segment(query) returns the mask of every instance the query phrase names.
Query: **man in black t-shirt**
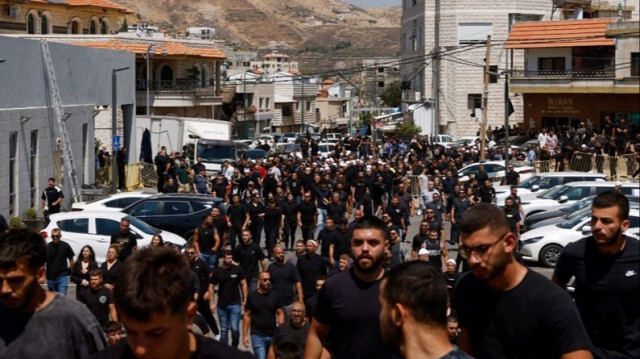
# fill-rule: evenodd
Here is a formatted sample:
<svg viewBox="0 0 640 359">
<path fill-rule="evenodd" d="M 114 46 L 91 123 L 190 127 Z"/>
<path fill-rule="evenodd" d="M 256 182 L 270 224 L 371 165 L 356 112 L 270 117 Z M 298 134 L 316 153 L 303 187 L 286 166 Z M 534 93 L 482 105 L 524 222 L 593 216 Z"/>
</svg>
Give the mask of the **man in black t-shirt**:
<svg viewBox="0 0 640 359">
<path fill-rule="evenodd" d="M 103 328 L 109 321 L 109 316 L 111 316 L 111 320 L 118 321 L 115 306 L 112 301 L 112 291 L 102 286 L 102 272 L 98 269 L 90 271 L 90 289 L 79 293 L 78 300 L 87 306 L 87 307 L 94 315 Z"/>
<path fill-rule="evenodd" d="M 249 220 L 249 216 L 248 211 L 245 205 L 240 201 L 240 197 L 237 193 L 232 196 L 232 204 L 228 207 L 227 212 L 229 231 L 228 237 L 228 241 L 230 245 L 232 250 L 235 248 L 237 239 L 239 237 L 241 237 L 241 233 L 244 228 L 246 228 Z"/>
<path fill-rule="evenodd" d="M 211 339 L 194 334 L 189 329 L 196 314 L 196 305 L 189 293 L 189 285 L 191 274 L 187 259 L 173 248 L 163 247 L 146 247 L 136 252 L 125 262 L 114 287 L 113 298 L 120 318 L 127 330 L 126 339 L 92 357 L 92 359 L 167 358 L 212 359 L 250 359 L 251 355 Z"/>
<path fill-rule="evenodd" d="M 515 260 L 514 255 L 517 240 L 515 234 L 511 232 L 504 213 L 496 206 L 480 202 L 467 210 L 460 223 L 461 237 L 460 254 L 467 260 L 472 272 L 461 276 L 455 290 L 456 309 L 459 316 L 461 331 L 459 345 L 461 349 L 479 359 L 528 358 L 534 359 L 553 358 L 592 358 L 589 349 L 591 345 L 577 310 L 569 295 L 540 274 L 530 270 Z"/>
<path fill-rule="evenodd" d="M 317 227 L 318 215 L 318 210 L 316 205 L 311 199 L 311 192 L 305 192 L 303 196 L 303 200 L 298 207 L 297 218 L 298 226 L 301 227 L 303 239 L 304 240 L 314 239 L 314 234 Z"/>
<path fill-rule="evenodd" d="M 517 195 L 517 190 L 518 190 L 517 186 L 511 186 L 510 189 L 510 193 L 509 197 L 513 199 L 513 205 L 519 212 L 522 220 L 526 220 L 526 217 L 522 206 L 522 202 L 521 198 Z"/>
<path fill-rule="evenodd" d="M 381 280 L 384 274 L 383 264 L 385 248 L 388 244 L 384 222 L 376 217 L 368 216 L 360 219 L 352 232 L 351 246 L 354 263 L 353 268 L 330 277 L 319 294 L 316 311 L 307 340 L 305 351 L 306 358 L 321 358 L 325 343 L 332 356 L 338 359 L 356 359 L 360 358 L 375 359 L 391 358 L 391 354 L 382 342 L 379 319 L 381 307 L 378 298 Z"/>
<path fill-rule="evenodd" d="M 251 231 L 247 229 L 242 230 L 242 231 L 242 240 L 241 244 L 235 247 L 232 252 L 234 262 L 238 264 L 243 271 L 249 288 L 249 293 L 257 287 L 257 279 L 259 271 L 259 264 L 263 270 L 266 270 L 266 265 L 264 251 L 252 240 Z"/>
<path fill-rule="evenodd" d="M 296 344 L 300 349 L 299 358 L 304 358 L 304 349 L 310 326 L 310 322 L 306 318 L 305 307 L 303 303 L 299 302 L 294 302 L 291 306 L 291 314 L 288 321 L 287 321 L 276 329 L 273 339 L 273 342 L 269 350 L 269 357 L 275 358 L 275 350 L 279 344 L 287 342 Z"/>
<path fill-rule="evenodd" d="M 276 246 L 273 250 L 275 262 L 268 266 L 268 271 L 271 275 L 272 284 L 273 290 L 279 293 L 282 299 L 285 312 L 288 317 L 291 307 L 291 305 L 295 300 L 302 301 L 303 299 L 301 280 L 299 273 L 297 270 L 296 266 L 289 262 L 285 262 L 284 249 L 280 246 Z"/>
<path fill-rule="evenodd" d="M 215 335 L 219 334 L 218 326 L 212 314 L 212 308 L 215 308 L 215 304 L 213 294 L 213 287 L 210 281 L 211 271 L 209 265 L 203 259 L 198 257 L 196 247 L 192 244 L 188 244 L 185 251 L 192 271 L 197 277 L 199 286 L 199 290 L 196 294 L 196 302 L 198 311 L 204 318 Z"/>
<path fill-rule="evenodd" d="M 61 240 L 61 233 L 60 229 L 56 228 L 51 231 L 52 240 L 47 246 L 47 253 L 46 266 L 47 270 L 46 275 L 48 290 L 56 292 L 65 295 L 67 294 L 70 270 L 74 265 L 74 253 L 69 244 Z"/>
<path fill-rule="evenodd" d="M 379 299 L 381 304 L 380 323 L 382 335 L 384 341 L 395 346 L 399 350 L 403 357 L 412 358 L 469 359 L 472 358 L 450 343 L 447 331 L 447 310 L 448 298 L 445 282 L 441 275 L 439 270 L 424 262 L 418 261 L 410 261 L 393 268 L 381 282 Z"/>
<path fill-rule="evenodd" d="M 259 274 L 259 285 L 257 290 L 250 293 L 247 299 L 243 320 L 243 343 L 245 347 L 249 347 L 250 340 L 254 354 L 257 359 L 266 359 L 269 348 L 271 346 L 277 325 L 282 325 L 285 320 L 285 316 L 282 299 L 279 294 L 271 289 L 271 276 L 269 272 L 264 271 Z M 249 328 L 251 328 L 251 334 L 249 337 Z"/>
<path fill-rule="evenodd" d="M 504 209 L 503 210 L 509 224 L 510 231 L 516 235 L 516 239 L 520 237 L 520 222 L 521 218 L 519 213 L 517 209 L 513 206 L 513 200 L 510 196 L 505 199 Z"/>
<path fill-rule="evenodd" d="M 49 222 L 49 214 L 59 213 L 61 208 L 61 203 L 64 198 L 63 192 L 60 188 L 55 185 L 55 178 L 49 178 L 48 183 L 48 187 L 44 189 L 41 198 L 41 207 L 43 215 L 45 219 L 45 227 Z"/>
<path fill-rule="evenodd" d="M 428 239 L 429 233 L 429 224 L 426 220 L 422 220 L 420 224 L 419 233 L 413 236 L 412 243 L 411 259 L 416 261 L 419 249 L 424 248 L 424 242 Z"/>
<path fill-rule="evenodd" d="M 129 231 L 130 222 L 128 218 L 122 218 L 120 222 L 120 230 L 112 235 L 110 242 L 112 244 L 117 244 L 120 248 L 120 252 L 118 260 L 124 262 L 137 248 L 137 238 L 133 233 Z"/>
<path fill-rule="evenodd" d="M 317 293 L 315 285 L 316 279 L 319 276 L 327 276 L 327 264 L 323 258 L 316 254 L 317 244 L 315 240 L 307 240 L 305 244 L 305 255 L 298 257 L 296 267 L 300 275 L 304 299 L 306 300 Z"/>
<path fill-rule="evenodd" d="M 508 167 L 508 171 L 505 176 L 505 185 L 516 185 L 520 184 L 520 177 L 519 173 L 515 171 L 514 166 L 513 164 L 509 164 Z"/>
<path fill-rule="evenodd" d="M 214 269 L 211 278 L 211 282 L 213 286 L 218 286 L 217 294 L 218 294 L 217 312 L 220 323 L 220 342 L 224 344 L 228 344 L 228 333 L 231 329 L 232 345 L 236 349 L 239 343 L 239 326 L 242 308 L 245 304 L 248 293 L 248 289 L 247 282 L 241 268 L 232 262 L 232 255 L 230 251 L 225 251 L 222 255 L 222 265 Z M 215 287 L 213 293 L 216 294 Z"/>
<path fill-rule="evenodd" d="M 575 276 L 575 301 L 587 331 L 593 343 L 592 352 L 595 358 L 640 358 L 640 243 L 636 240 L 622 234 L 629 226 L 629 201 L 624 195 L 616 191 L 607 191 L 597 196 L 593 201 L 591 223 L 592 235 L 567 245 L 561 254 L 554 272 L 552 279 L 564 289 L 570 278 Z"/>
</svg>

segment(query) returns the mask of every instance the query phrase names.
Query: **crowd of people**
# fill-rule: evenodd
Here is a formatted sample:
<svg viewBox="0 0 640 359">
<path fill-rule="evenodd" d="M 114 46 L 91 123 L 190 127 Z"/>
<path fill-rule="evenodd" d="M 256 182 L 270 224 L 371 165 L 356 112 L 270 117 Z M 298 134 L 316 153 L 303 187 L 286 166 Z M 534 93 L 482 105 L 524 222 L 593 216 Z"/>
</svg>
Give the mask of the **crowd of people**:
<svg viewBox="0 0 640 359">
<path fill-rule="evenodd" d="M 447 150 L 417 135 L 406 144 L 401 138 L 385 140 L 378 157 L 375 142 L 358 136 L 344 139 L 330 158 L 322 159 L 310 147 L 301 159 L 281 153 L 264 160 L 228 162 L 211 180 L 200 160 L 193 164 L 163 149 L 156 158 L 164 192 L 192 192 L 220 197 L 227 206 L 211 210 L 196 227 L 193 239 L 180 251 L 156 235 L 148 248 L 139 248 L 125 218 L 112 238 L 105 263 L 97 264 L 91 246 L 86 245 L 76 257 L 59 230 L 53 230 L 48 244 L 37 234 L 23 230 L 9 230 L 0 241 L 0 317 L 8 319 L 0 324 L 0 358 L 28 357 L 103 358 L 245 358 L 249 347 L 256 358 L 572 358 L 631 358 L 640 356 L 640 326 L 639 245 L 622 234 L 629 224 L 627 197 L 611 190 L 593 200 L 592 235 L 567 247 L 560 259 L 552 282 L 518 262 L 515 252 L 522 212 L 516 186 L 521 179 L 511 164 L 503 180 L 513 186 L 503 208 L 496 206 L 494 184 L 483 169 L 462 184 L 456 170 L 479 159 L 477 144 Z M 565 150 L 576 137 L 543 130 L 537 152 Z M 628 139 L 622 147 L 635 151 L 638 136 L 637 127 L 614 126 L 611 134 Z M 66 298 L 66 277 L 76 284 L 77 301 Z M 575 275 L 576 303 L 562 287 Z M 606 129 L 584 133 L 583 142 L 608 134 Z M 419 221 L 419 232 L 412 237 L 407 236 L 411 221 Z M 505 151 L 492 145 L 486 156 L 500 157 Z M 456 259 L 448 246 L 457 246 Z"/>
</svg>

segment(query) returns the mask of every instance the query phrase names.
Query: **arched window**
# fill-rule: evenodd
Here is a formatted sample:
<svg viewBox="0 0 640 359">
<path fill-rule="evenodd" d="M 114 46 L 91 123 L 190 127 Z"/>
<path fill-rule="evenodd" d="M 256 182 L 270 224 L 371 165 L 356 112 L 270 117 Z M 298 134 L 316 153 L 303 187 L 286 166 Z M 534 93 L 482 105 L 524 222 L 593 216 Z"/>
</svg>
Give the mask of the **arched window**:
<svg viewBox="0 0 640 359">
<path fill-rule="evenodd" d="M 97 34 L 97 25 L 95 20 L 91 20 L 90 23 L 90 34 Z"/>
<path fill-rule="evenodd" d="M 173 69 L 168 65 L 166 65 L 162 67 L 160 74 L 161 86 L 169 86 L 174 83 L 173 82 Z"/>
<path fill-rule="evenodd" d="M 46 15 L 42 15 L 41 18 L 41 34 L 47 34 L 49 33 L 49 29 L 48 25 L 49 25 L 47 16 Z"/>
<path fill-rule="evenodd" d="M 75 20 L 72 20 L 70 24 L 70 33 L 73 34 L 79 34 L 81 33 L 81 29 L 79 21 Z"/>
<path fill-rule="evenodd" d="M 34 18 L 32 14 L 28 14 L 27 19 L 27 28 L 28 34 L 35 34 L 35 23 Z"/>
<path fill-rule="evenodd" d="M 202 68 L 201 69 L 201 86 L 203 87 L 207 87 L 208 85 L 208 73 L 206 65 L 203 64 Z"/>
<path fill-rule="evenodd" d="M 108 28 L 107 23 L 104 19 L 102 20 L 101 21 L 101 34 L 105 35 L 108 34 Z"/>
</svg>

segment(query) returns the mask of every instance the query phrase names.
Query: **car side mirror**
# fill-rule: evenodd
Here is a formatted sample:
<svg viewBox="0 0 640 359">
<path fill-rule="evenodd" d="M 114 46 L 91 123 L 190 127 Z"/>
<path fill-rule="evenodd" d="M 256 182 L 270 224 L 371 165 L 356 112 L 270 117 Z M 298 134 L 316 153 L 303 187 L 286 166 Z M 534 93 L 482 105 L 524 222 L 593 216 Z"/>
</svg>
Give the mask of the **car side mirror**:
<svg viewBox="0 0 640 359">
<path fill-rule="evenodd" d="M 534 185 L 531 187 L 531 191 L 534 192 L 538 191 L 540 189 L 539 185 Z"/>
<path fill-rule="evenodd" d="M 582 227 L 582 233 L 585 234 L 591 233 L 592 229 L 590 225 L 586 225 Z"/>
<path fill-rule="evenodd" d="M 564 203 L 568 201 L 569 198 L 565 195 L 564 195 L 560 197 L 559 201 L 560 203 Z"/>
</svg>

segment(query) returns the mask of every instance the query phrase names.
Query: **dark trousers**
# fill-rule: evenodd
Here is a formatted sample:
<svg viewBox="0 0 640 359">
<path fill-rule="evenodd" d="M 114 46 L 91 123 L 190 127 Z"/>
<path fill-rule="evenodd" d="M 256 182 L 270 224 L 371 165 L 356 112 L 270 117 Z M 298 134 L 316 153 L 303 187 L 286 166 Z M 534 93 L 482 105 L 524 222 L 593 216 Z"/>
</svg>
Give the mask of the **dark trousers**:
<svg viewBox="0 0 640 359">
<path fill-rule="evenodd" d="M 297 223 L 298 222 L 295 221 L 291 222 L 285 223 L 284 230 L 283 238 L 282 239 L 286 248 L 293 248 L 295 245 L 295 234 L 297 227 Z"/>
<path fill-rule="evenodd" d="M 210 309 L 209 302 L 201 299 L 197 300 L 197 308 L 198 312 L 202 315 L 211 329 L 214 335 L 218 335 L 220 333 L 216 322 Z"/>
<path fill-rule="evenodd" d="M 314 236 L 314 230 L 315 230 L 314 226 L 302 226 L 301 231 L 302 229 L 302 233 L 303 239 L 305 242 L 310 239 L 315 239 Z"/>
<path fill-rule="evenodd" d="M 232 250 L 234 249 L 237 243 L 237 239 L 242 237 L 241 236 L 242 228 L 236 228 L 232 226 L 230 228 L 228 233 L 227 244 L 229 244 Z"/>
<path fill-rule="evenodd" d="M 249 230 L 251 231 L 252 237 L 254 243 L 259 244 L 264 225 L 264 222 L 260 222 L 256 223 L 253 220 L 249 226 Z"/>
<path fill-rule="evenodd" d="M 267 250 L 269 258 L 273 256 L 273 250 L 276 244 L 276 241 L 279 233 L 279 226 L 275 226 L 274 228 L 265 228 L 265 246 Z"/>
</svg>

